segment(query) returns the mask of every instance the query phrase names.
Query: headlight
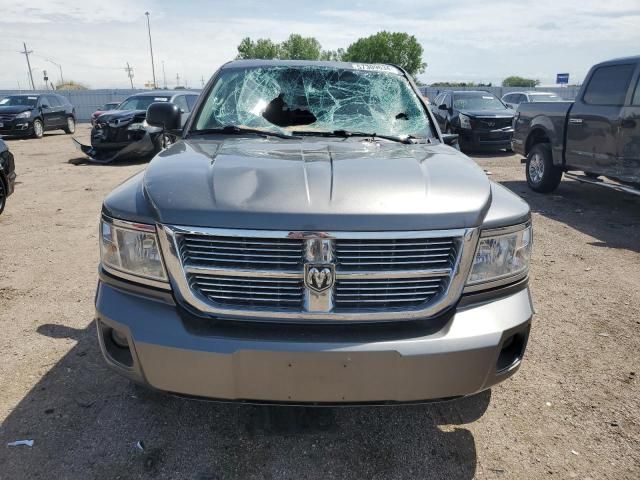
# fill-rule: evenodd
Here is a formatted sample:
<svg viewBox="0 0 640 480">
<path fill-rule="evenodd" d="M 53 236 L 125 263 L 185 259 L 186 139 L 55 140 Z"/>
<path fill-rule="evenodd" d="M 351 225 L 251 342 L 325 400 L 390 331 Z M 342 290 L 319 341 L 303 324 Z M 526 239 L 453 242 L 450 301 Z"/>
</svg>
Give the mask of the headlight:
<svg viewBox="0 0 640 480">
<path fill-rule="evenodd" d="M 463 114 L 459 114 L 459 119 L 460 127 L 463 128 L 467 129 L 471 129 L 471 125 L 470 118 L 467 116 Z"/>
<path fill-rule="evenodd" d="M 101 259 L 103 266 L 110 270 L 115 270 L 114 275 L 120 272 L 144 279 L 167 282 L 167 276 L 160 251 L 155 227 L 151 225 L 115 221 L 116 225 L 108 219 L 102 218 L 100 229 L 100 241 Z"/>
<path fill-rule="evenodd" d="M 145 130 L 143 123 L 131 123 L 133 124 L 129 125 L 127 129 L 130 131 Z"/>
<path fill-rule="evenodd" d="M 532 228 L 528 223 L 524 228 L 508 233 L 492 235 L 489 230 L 480 238 L 471 270 L 468 278 L 467 285 L 474 285 L 519 276 L 528 272 L 532 245 Z"/>
<path fill-rule="evenodd" d="M 23 119 L 30 118 L 31 116 L 31 111 L 27 111 L 20 113 L 15 116 L 16 119 Z"/>
</svg>

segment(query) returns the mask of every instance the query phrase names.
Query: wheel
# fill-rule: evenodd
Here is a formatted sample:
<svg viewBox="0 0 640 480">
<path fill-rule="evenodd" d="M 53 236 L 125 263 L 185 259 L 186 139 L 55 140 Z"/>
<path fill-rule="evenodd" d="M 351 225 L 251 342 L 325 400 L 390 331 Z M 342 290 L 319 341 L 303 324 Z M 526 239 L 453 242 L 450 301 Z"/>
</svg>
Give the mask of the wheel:
<svg viewBox="0 0 640 480">
<path fill-rule="evenodd" d="M 3 211 L 6 203 L 7 193 L 7 191 L 4 180 L 1 175 L 0 178 L 0 213 L 1 215 Z"/>
<path fill-rule="evenodd" d="M 43 137 L 44 131 L 44 127 L 42 121 L 43 120 L 37 119 L 33 121 L 33 137 L 39 139 Z"/>
<path fill-rule="evenodd" d="M 526 176 L 529 187 L 536 192 L 547 193 L 556 189 L 561 180 L 563 172 L 561 168 L 557 167 L 553 163 L 550 144 L 545 143 L 541 143 L 535 145 L 528 154 L 526 162 Z"/>
<path fill-rule="evenodd" d="M 71 116 L 67 118 L 67 125 L 62 129 L 64 130 L 66 134 L 73 134 L 75 131 L 75 119 Z"/>
</svg>

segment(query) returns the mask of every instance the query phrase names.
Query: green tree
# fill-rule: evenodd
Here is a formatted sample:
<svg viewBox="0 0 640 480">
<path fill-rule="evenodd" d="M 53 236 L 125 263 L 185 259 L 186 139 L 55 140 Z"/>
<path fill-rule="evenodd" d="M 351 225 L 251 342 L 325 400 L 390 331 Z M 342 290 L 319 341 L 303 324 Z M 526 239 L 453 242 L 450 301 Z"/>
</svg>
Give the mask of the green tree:
<svg viewBox="0 0 640 480">
<path fill-rule="evenodd" d="M 518 76 L 509 76 L 503 80 L 502 85 L 506 87 L 534 87 L 540 83 L 540 81 L 536 79 L 530 79 Z"/>
<path fill-rule="evenodd" d="M 370 63 L 389 63 L 397 65 L 405 69 L 409 74 L 413 75 L 424 72 L 427 64 L 422 61 L 423 49 L 414 36 L 403 32 L 392 32 L 382 31 L 374 35 L 359 39 L 348 47 L 343 56 L 343 61 Z"/>
<path fill-rule="evenodd" d="M 269 39 L 259 39 L 254 42 L 248 36 L 241 41 L 237 48 L 238 52 L 237 59 L 272 59 L 279 58 L 280 54 L 280 46 Z"/>
<path fill-rule="evenodd" d="M 321 60 L 332 61 L 342 61 L 345 54 L 345 53 L 344 49 L 340 48 L 336 49 L 338 50 L 332 50 L 322 51 L 321 58 L 320 57 Z"/>
<path fill-rule="evenodd" d="M 322 51 L 321 45 L 318 40 L 313 37 L 304 37 L 299 34 L 291 34 L 288 39 L 280 44 L 280 58 L 284 59 L 303 60 L 317 60 L 321 59 Z"/>
</svg>

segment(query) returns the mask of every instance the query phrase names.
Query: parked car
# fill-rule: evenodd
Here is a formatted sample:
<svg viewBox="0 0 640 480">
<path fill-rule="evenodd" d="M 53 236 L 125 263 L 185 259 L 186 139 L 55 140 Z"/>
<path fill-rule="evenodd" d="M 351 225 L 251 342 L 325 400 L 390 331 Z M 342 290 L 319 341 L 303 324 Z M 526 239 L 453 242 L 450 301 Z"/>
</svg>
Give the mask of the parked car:
<svg viewBox="0 0 640 480">
<path fill-rule="evenodd" d="M 61 129 L 70 134 L 75 133 L 75 123 L 76 119 L 75 108 L 66 97 L 53 93 L 45 94 L 30 94 L 10 95 L 0 99 L 0 135 L 42 138 L 45 131 Z"/>
<path fill-rule="evenodd" d="M 564 172 L 583 171 L 588 177 L 571 175 L 575 179 L 636 193 L 640 187 L 640 56 L 612 60 L 595 65 L 589 72 L 575 102 L 563 103 L 530 103 L 521 105 L 517 113 L 513 143 L 514 150 L 526 157 L 526 170 L 527 182 L 532 189 L 539 192 L 551 192 L 559 185 Z M 597 181 L 599 175 L 622 183 L 623 186 Z"/>
<path fill-rule="evenodd" d="M 492 94 L 485 91 L 444 91 L 439 94 L 434 101 L 433 112 L 442 130 L 448 133 L 458 134 L 460 146 L 463 150 L 511 149 L 512 124 L 514 112 Z"/>
<path fill-rule="evenodd" d="M 90 123 L 93 126 L 97 117 L 108 111 L 115 110 L 121 102 L 108 102 L 102 106 L 91 115 Z"/>
<path fill-rule="evenodd" d="M 161 90 L 136 94 L 126 99 L 113 110 L 105 112 L 96 118 L 91 133 L 91 146 L 84 145 L 74 138 L 75 145 L 93 161 L 99 163 L 110 163 L 117 160 L 147 158 L 157 153 L 172 141 L 173 137 L 162 133 L 160 129 L 146 125 L 145 120 L 148 106 L 155 102 L 170 102 L 177 105 L 181 113 L 182 125 L 186 121 L 198 97 L 198 93 L 184 90 L 176 91 Z"/>
<path fill-rule="evenodd" d="M 16 176 L 14 158 L 4 141 L 0 138 L 0 215 L 4 210 L 7 199 L 13 192 L 14 190 Z"/>
<path fill-rule="evenodd" d="M 533 313 L 527 281 L 532 235 L 529 206 L 515 194 L 490 180 L 475 162 L 448 145 L 456 136 L 443 136 L 407 72 L 392 65 L 331 62 L 246 60 L 227 63 L 215 74 L 198 101 L 177 142 L 155 156 L 146 169 L 115 189 L 104 199 L 100 230 L 101 260 L 96 299 L 96 319 L 100 347 L 109 366 L 133 380 L 167 392 L 218 399 L 257 402 L 333 404 L 407 402 L 460 397 L 478 392 L 506 379 L 521 366 Z M 176 132 L 183 122 L 178 108 L 167 101 L 149 105 L 147 123 Z"/>
<path fill-rule="evenodd" d="M 520 104 L 535 102 L 533 103 L 546 102 L 566 102 L 563 98 L 557 94 L 552 92 L 530 91 L 526 91 L 524 92 L 513 92 L 503 95 L 501 100 L 509 108 L 516 110 Z"/>
</svg>

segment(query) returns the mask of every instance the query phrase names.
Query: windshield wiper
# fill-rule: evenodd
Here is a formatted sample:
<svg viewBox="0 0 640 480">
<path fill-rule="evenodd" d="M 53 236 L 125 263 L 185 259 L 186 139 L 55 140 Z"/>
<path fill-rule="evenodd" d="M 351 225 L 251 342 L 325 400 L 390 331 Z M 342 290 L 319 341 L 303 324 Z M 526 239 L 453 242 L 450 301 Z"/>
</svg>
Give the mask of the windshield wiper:
<svg viewBox="0 0 640 480">
<path fill-rule="evenodd" d="M 305 135 L 332 136 L 344 138 L 355 137 L 369 137 L 373 139 L 377 138 L 408 144 L 412 144 L 416 143 L 415 140 L 419 140 L 423 138 L 410 135 L 404 137 L 388 135 L 381 135 L 376 133 L 356 132 L 341 129 L 339 130 L 335 130 L 331 132 L 298 131 L 292 132 L 295 134 Z"/>
<path fill-rule="evenodd" d="M 191 130 L 188 134 L 188 136 L 195 135 L 218 134 L 243 134 L 248 133 L 288 139 L 296 138 L 295 136 L 277 132 L 236 126 L 237 125 L 227 125 L 222 127 L 195 130 Z"/>
</svg>

